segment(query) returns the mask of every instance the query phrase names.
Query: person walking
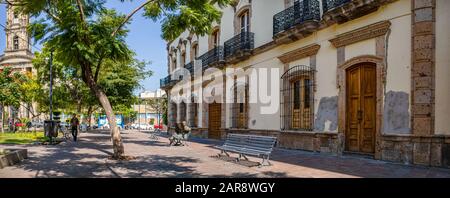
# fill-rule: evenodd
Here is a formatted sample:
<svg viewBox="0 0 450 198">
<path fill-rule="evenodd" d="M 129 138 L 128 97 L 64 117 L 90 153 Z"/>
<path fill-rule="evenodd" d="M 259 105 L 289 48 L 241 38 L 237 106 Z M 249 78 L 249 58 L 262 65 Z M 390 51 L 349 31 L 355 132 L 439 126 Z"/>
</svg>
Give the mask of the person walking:
<svg viewBox="0 0 450 198">
<path fill-rule="evenodd" d="M 73 116 L 70 122 L 71 124 L 71 130 L 74 141 L 75 143 L 77 140 L 78 131 L 79 121 L 76 114 L 73 114 Z"/>
</svg>

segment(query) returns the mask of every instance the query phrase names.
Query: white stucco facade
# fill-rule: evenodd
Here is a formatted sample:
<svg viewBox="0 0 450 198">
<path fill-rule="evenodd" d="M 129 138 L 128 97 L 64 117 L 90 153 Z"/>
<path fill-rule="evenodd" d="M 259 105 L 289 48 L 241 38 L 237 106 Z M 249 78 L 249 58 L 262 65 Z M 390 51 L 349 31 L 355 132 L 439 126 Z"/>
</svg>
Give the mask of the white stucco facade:
<svg viewBox="0 0 450 198">
<path fill-rule="evenodd" d="M 320 12 L 320 24 L 307 34 L 298 35 L 298 31 L 307 31 L 308 25 L 298 26 L 281 32 L 274 32 L 275 24 L 273 16 L 290 8 L 281 0 L 259 0 L 249 1 L 243 0 L 233 7 L 222 8 L 223 14 L 221 22 L 218 26 L 221 46 L 238 34 L 236 19 L 243 10 L 248 9 L 250 21 L 250 32 L 254 33 L 253 46 L 249 55 L 236 61 L 227 58 L 218 66 L 222 70 L 229 68 L 241 68 L 247 72 L 264 68 L 278 70 L 271 73 L 271 80 L 263 78 L 262 73 L 257 72 L 254 78 L 246 72 L 250 102 L 239 111 L 246 116 L 246 125 L 239 132 L 285 136 L 288 140 L 281 140 L 282 144 L 289 148 L 297 148 L 309 150 L 321 150 L 312 146 L 324 136 L 336 138 L 328 141 L 345 141 L 341 144 L 346 148 L 347 122 L 351 115 L 347 108 L 348 100 L 348 92 L 346 72 L 351 68 L 366 63 L 372 64 L 376 70 L 375 89 L 376 98 L 374 110 L 375 114 L 374 122 L 377 147 L 386 148 L 382 142 L 392 137 L 398 138 L 424 134 L 421 130 L 431 126 L 432 130 L 429 137 L 450 135 L 450 126 L 448 116 L 450 112 L 450 96 L 449 79 L 450 27 L 447 23 L 450 11 L 450 1 L 437 0 L 435 7 L 435 64 L 430 65 L 435 68 L 434 87 L 434 100 L 429 100 L 429 105 L 435 107 L 429 114 L 434 123 L 428 124 L 428 119 L 416 115 L 424 111 L 421 102 L 426 101 L 415 93 L 417 87 L 426 86 L 423 82 L 415 80 L 414 66 L 414 55 L 419 56 L 413 46 L 424 47 L 415 39 L 413 23 L 429 18 L 413 12 L 419 6 L 431 6 L 428 0 L 414 6 L 412 0 L 382 1 L 374 1 L 379 8 L 374 11 L 368 11 L 355 17 L 350 17 L 341 22 L 337 19 L 330 19 L 330 12 L 339 12 L 339 8 L 324 13 L 324 0 L 319 0 Z M 313 94 L 312 123 L 307 122 L 309 130 L 288 129 L 284 128 L 285 119 L 296 119 L 293 114 L 286 116 L 286 97 L 283 91 L 283 75 L 291 69 L 295 69 L 299 66 L 305 66 L 313 70 Z M 191 39 L 186 45 L 186 49 L 191 49 L 190 43 L 196 43 L 199 47 L 199 56 L 211 49 L 208 36 L 190 36 L 184 32 L 180 37 L 169 43 L 169 56 L 175 57 L 181 40 Z M 236 132 L 236 117 L 240 118 L 232 101 L 222 105 L 221 120 L 221 131 Z M 208 105 L 201 104 L 198 116 L 198 128 L 204 131 L 209 129 Z M 277 96 L 275 102 L 267 103 L 261 100 L 260 87 L 264 84 L 275 87 L 266 92 Z M 220 87 L 223 79 L 207 84 L 204 80 L 196 79 L 197 91 L 210 90 L 210 85 Z M 276 107 L 276 111 L 265 115 L 261 110 L 271 105 Z M 387 158 L 388 155 L 376 150 L 376 158 Z M 225 87 L 232 87 L 234 79 L 225 80 Z M 223 93 L 227 96 L 233 95 L 234 90 L 229 88 Z M 357 12 L 344 4 L 341 8 Z M 352 13 L 344 13 L 345 18 Z M 216 75 L 223 75 L 218 70 Z"/>
</svg>

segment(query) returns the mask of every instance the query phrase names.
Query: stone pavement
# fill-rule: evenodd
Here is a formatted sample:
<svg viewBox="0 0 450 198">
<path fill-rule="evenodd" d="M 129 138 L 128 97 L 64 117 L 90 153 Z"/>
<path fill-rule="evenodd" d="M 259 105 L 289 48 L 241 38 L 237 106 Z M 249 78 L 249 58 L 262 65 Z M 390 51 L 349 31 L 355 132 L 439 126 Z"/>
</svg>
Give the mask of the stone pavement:
<svg viewBox="0 0 450 198">
<path fill-rule="evenodd" d="M 213 147 L 221 141 L 201 139 L 193 139 L 186 147 L 169 147 L 167 138 L 161 137 L 157 140 L 150 139 L 150 134 L 136 131 L 122 131 L 126 155 L 138 157 L 137 159 L 124 162 L 109 160 L 107 156 L 111 155 L 112 149 L 109 133 L 105 131 L 93 131 L 88 133 L 82 133 L 77 143 L 69 142 L 54 146 L 28 145 L 12 146 L 0 145 L 0 148 L 28 148 L 29 159 L 18 165 L 0 169 L 0 178 L 67 177 L 197 177 L 289 177 L 312 178 L 343 178 L 366 177 L 374 178 L 385 177 L 393 178 L 414 177 L 437 177 L 450 178 L 450 169 L 444 169 L 402 165 L 351 156 L 338 157 L 327 155 L 294 150 L 275 149 L 272 155 L 272 166 L 259 168 L 244 166 L 210 157 L 220 152 Z M 249 159 L 259 162 L 258 157 Z"/>
</svg>

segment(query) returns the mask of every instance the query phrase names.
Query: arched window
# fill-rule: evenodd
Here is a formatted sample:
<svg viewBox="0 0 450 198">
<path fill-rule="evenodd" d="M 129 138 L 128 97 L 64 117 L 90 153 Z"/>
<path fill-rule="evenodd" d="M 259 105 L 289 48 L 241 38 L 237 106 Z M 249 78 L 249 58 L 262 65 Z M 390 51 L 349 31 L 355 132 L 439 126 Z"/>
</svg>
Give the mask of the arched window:
<svg viewBox="0 0 450 198">
<path fill-rule="evenodd" d="M 219 30 L 218 28 L 217 30 L 213 31 L 213 33 L 211 35 L 211 49 L 212 49 L 219 46 L 219 41 L 220 43 L 219 37 L 220 39 Z"/>
<path fill-rule="evenodd" d="M 19 15 L 17 11 L 14 11 L 13 16 L 13 22 L 14 24 L 19 23 Z"/>
<path fill-rule="evenodd" d="M 295 66 L 287 71 L 281 78 L 282 84 L 281 97 L 281 126 L 282 130 L 294 130 L 311 131 L 313 130 L 314 114 L 314 77 L 315 69 L 308 66 Z"/>
<path fill-rule="evenodd" d="M 184 67 L 186 63 L 186 53 L 184 52 L 182 53 L 180 59 L 181 57 L 180 63 L 180 67 Z"/>
<path fill-rule="evenodd" d="M 198 43 L 193 43 L 191 49 L 191 61 L 193 61 L 198 58 L 198 49 L 199 51 L 198 47 Z"/>
<path fill-rule="evenodd" d="M 13 48 L 14 50 L 18 50 L 19 48 L 19 37 L 18 36 L 14 36 L 13 39 Z"/>
<path fill-rule="evenodd" d="M 239 15 L 240 23 L 240 31 L 241 33 L 246 32 L 250 32 L 250 23 L 249 12 L 250 11 L 246 10 Z"/>
</svg>

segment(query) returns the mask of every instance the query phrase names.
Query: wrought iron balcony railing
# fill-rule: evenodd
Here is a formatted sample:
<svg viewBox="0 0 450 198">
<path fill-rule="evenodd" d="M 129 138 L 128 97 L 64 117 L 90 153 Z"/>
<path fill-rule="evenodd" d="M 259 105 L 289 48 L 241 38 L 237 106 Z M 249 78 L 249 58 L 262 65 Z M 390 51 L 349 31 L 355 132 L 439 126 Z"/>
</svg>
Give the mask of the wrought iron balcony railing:
<svg viewBox="0 0 450 198">
<path fill-rule="evenodd" d="M 160 87 L 163 88 L 168 87 L 171 82 L 171 77 L 170 75 L 164 78 L 160 79 Z"/>
<path fill-rule="evenodd" d="M 224 62 L 224 47 L 222 46 L 218 46 L 213 49 L 209 51 L 202 55 L 199 59 L 203 60 L 202 61 L 202 65 L 203 69 L 204 70 L 215 64 L 219 63 Z"/>
<path fill-rule="evenodd" d="M 320 21 L 320 5 L 318 0 L 299 0 L 294 3 L 294 5 L 275 15 L 273 21 L 273 34 L 275 35 L 282 32 L 290 29 L 298 25 L 308 21 Z"/>
<path fill-rule="evenodd" d="M 351 0 L 324 0 L 322 1 L 323 7 L 323 11 L 324 13 L 341 6 L 343 5 L 351 2 Z"/>
<path fill-rule="evenodd" d="M 225 58 L 228 58 L 236 53 L 241 51 L 252 50 L 254 47 L 254 33 L 250 32 L 242 32 L 225 42 L 224 46 L 225 50 Z"/>
<path fill-rule="evenodd" d="M 183 79 L 183 76 L 181 72 L 185 70 L 176 69 L 173 74 L 174 77 L 172 77 L 172 75 L 168 75 L 168 76 L 162 79 L 160 79 L 160 87 L 163 88 L 167 88 L 172 86 Z"/>
<path fill-rule="evenodd" d="M 191 73 L 189 74 L 194 75 L 194 61 L 191 61 L 191 62 L 185 65 L 185 69 L 186 69 Z"/>
</svg>

